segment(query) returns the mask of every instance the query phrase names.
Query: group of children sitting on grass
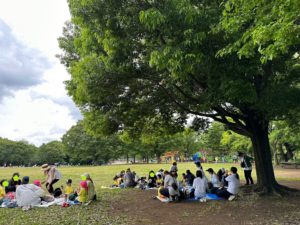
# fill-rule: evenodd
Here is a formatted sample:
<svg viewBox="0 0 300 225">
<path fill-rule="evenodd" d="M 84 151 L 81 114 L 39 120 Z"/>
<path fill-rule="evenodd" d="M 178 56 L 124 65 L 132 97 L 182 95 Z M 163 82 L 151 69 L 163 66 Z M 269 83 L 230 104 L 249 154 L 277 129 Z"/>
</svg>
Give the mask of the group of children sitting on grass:
<svg viewBox="0 0 300 225">
<path fill-rule="evenodd" d="M 0 207 L 5 207 L 9 208 L 22 207 L 25 211 L 32 207 L 39 207 L 52 205 L 49 203 L 55 203 L 62 206 L 66 207 L 73 204 L 87 204 L 96 199 L 96 195 L 94 183 L 89 174 L 86 173 L 81 176 L 82 181 L 80 183 L 78 188 L 74 189 L 72 186 L 72 180 L 68 179 L 65 187 L 56 188 L 53 193 L 49 193 L 47 189 L 42 186 L 40 180 L 35 180 L 31 184 L 29 176 L 24 176 L 21 181 L 19 173 L 14 173 L 11 179 L 9 180 L 4 179 L 0 181 Z"/>
<path fill-rule="evenodd" d="M 196 162 L 197 169 L 195 175 L 189 170 L 182 174 L 182 179 L 178 178 L 178 171 L 177 164 L 175 161 L 169 171 L 161 169 L 156 173 L 152 170 L 149 172 L 148 177 L 139 177 L 135 172 L 131 172 L 129 168 L 125 171 L 122 171 L 114 177 L 114 183 L 113 187 L 118 187 L 122 188 L 135 187 L 142 189 L 147 189 L 158 188 L 158 199 L 167 199 L 170 201 L 177 201 L 181 199 L 194 199 L 199 200 L 205 203 L 207 194 L 214 194 L 216 197 L 230 200 L 234 199 L 239 190 L 240 182 L 236 167 L 231 167 L 230 171 L 228 171 L 223 168 L 216 173 L 212 168 L 207 169 L 209 176 L 207 177 L 202 167 L 200 162 Z"/>
</svg>

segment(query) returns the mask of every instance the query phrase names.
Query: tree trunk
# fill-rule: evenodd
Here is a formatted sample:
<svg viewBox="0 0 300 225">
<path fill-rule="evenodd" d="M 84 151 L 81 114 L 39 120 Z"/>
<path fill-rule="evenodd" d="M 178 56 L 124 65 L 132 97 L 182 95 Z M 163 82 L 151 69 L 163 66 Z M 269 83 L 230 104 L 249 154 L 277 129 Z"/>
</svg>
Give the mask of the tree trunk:
<svg viewBox="0 0 300 225">
<path fill-rule="evenodd" d="M 280 157 L 280 161 L 285 161 L 285 156 L 283 148 L 282 143 L 279 143 L 279 149 Z"/>
<path fill-rule="evenodd" d="M 270 148 L 268 133 L 268 125 L 269 121 L 264 120 L 253 117 L 249 120 L 248 127 L 250 128 L 252 135 L 251 139 L 254 151 L 256 171 L 257 175 L 257 184 L 259 190 L 265 193 L 270 193 L 277 192 L 279 186 L 275 178 L 272 162 L 272 158 Z"/>
<path fill-rule="evenodd" d="M 160 155 L 157 154 L 156 156 L 157 160 L 158 165 L 161 161 Z"/>
<path fill-rule="evenodd" d="M 129 162 L 129 155 L 127 153 L 126 157 L 127 165 Z"/>
<path fill-rule="evenodd" d="M 277 149 L 275 149 L 274 152 L 274 162 L 276 166 L 280 165 L 280 162 L 279 162 Z"/>
<path fill-rule="evenodd" d="M 136 155 L 133 155 L 133 164 L 137 163 L 136 162 Z"/>
</svg>

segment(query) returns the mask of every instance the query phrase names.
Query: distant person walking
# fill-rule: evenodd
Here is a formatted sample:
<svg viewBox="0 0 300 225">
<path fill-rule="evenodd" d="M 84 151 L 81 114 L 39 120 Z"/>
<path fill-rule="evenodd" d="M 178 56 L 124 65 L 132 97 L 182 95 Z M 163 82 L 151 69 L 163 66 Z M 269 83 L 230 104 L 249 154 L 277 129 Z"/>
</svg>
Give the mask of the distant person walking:
<svg viewBox="0 0 300 225">
<path fill-rule="evenodd" d="M 57 169 L 55 166 L 50 166 L 47 164 L 43 164 L 42 167 L 42 171 L 43 171 L 45 176 L 47 176 L 46 180 L 42 182 L 42 184 L 46 183 L 46 187 L 49 193 L 52 194 L 54 193 L 54 190 L 53 185 L 57 182 L 62 178 L 61 174 Z"/>
<path fill-rule="evenodd" d="M 252 173 L 252 165 L 251 161 L 254 159 L 252 157 L 248 156 L 244 153 L 240 152 L 238 152 L 238 156 L 240 157 L 241 162 L 241 166 L 244 170 L 245 180 L 246 178 L 246 184 L 244 185 L 249 185 L 250 183 L 252 184 L 254 183 L 253 180 L 251 173 Z"/>
</svg>

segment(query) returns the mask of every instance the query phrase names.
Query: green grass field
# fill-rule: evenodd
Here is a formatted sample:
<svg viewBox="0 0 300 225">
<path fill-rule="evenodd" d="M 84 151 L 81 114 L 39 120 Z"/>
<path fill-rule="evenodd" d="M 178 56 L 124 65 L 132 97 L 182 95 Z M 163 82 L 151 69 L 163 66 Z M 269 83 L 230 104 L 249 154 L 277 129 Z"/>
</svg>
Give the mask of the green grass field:
<svg viewBox="0 0 300 225">
<path fill-rule="evenodd" d="M 29 210 L 28 212 L 24 212 L 20 209 L 0 209 L 0 224 L 85 224 L 128 224 L 126 215 L 110 216 L 110 202 L 118 199 L 118 193 L 123 192 L 128 190 L 118 190 L 101 189 L 101 186 L 111 186 L 113 176 L 122 170 L 125 170 L 129 167 L 140 176 L 146 176 L 150 170 L 158 171 L 160 169 L 170 169 L 171 164 L 149 164 L 147 165 L 117 165 L 90 167 L 59 167 L 63 177 L 61 181 L 55 185 L 57 187 L 64 184 L 67 179 L 69 178 L 73 179 L 73 186 L 76 188 L 80 181 L 80 175 L 86 172 L 90 174 L 95 183 L 99 201 L 88 206 L 77 206 L 66 208 L 55 206 L 47 208 Z M 43 174 L 39 167 L 25 168 L 17 167 L 15 168 L 0 168 L 0 179 L 9 179 L 14 172 L 19 172 L 21 176 L 29 176 L 31 182 L 35 179 L 43 180 L 44 178 Z M 291 170 L 294 174 L 295 170 L 281 169 L 275 169 L 275 173 L 278 180 L 296 180 L 300 181 L 300 170 L 296 171 L 297 175 L 291 174 Z M 202 164 L 205 170 L 211 167 L 216 171 L 221 168 L 229 169 L 232 166 L 236 166 L 238 169 L 242 179 L 242 184 L 244 181 L 243 172 L 238 164 L 223 164 Z M 193 172 L 195 172 L 195 167 L 193 163 L 179 163 L 178 166 L 179 170 L 179 174 L 183 173 L 186 169 L 190 169 Z M 254 179 L 257 177 L 254 170 L 253 175 Z"/>
<path fill-rule="evenodd" d="M 122 170 L 126 170 L 127 168 L 131 168 L 131 170 L 136 172 L 140 176 L 146 176 L 150 170 L 158 171 L 160 168 L 164 169 L 169 170 L 171 166 L 170 164 L 138 164 L 134 165 L 117 165 L 85 167 L 61 167 L 57 168 L 61 171 L 63 178 L 56 186 L 64 185 L 65 181 L 70 178 L 73 179 L 73 185 L 76 186 L 80 181 L 80 175 L 86 172 L 90 174 L 96 185 L 98 187 L 111 185 L 113 176 L 118 173 Z M 9 179 L 14 172 L 19 172 L 22 178 L 25 175 L 30 177 L 31 181 L 38 179 L 42 180 L 45 178 L 42 172 L 39 167 L 24 168 L 20 167 L 14 168 L 0 168 L 0 179 Z M 240 176 L 243 183 L 243 172 L 239 165 L 240 164 L 205 164 L 204 162 L 203 166 L 204 170 L 205 170 L 211 167 L 217 172 L 220 168 L 230 169 L 231 166 L 237 166 Z M 300 169 L 299 172 L 299 176 L 290 176 L 289 171 L 289 169 L 275 169 L 275 175 L 278 180 L 300 180 Z M 179 172 L 179 176 L 189 168 L 195 174 L 195 167 L 193 163 L 179 163 L 178 166 Z M 256 180 L 256 173 L 253 169 L 253 176 Z"/>
</svg>

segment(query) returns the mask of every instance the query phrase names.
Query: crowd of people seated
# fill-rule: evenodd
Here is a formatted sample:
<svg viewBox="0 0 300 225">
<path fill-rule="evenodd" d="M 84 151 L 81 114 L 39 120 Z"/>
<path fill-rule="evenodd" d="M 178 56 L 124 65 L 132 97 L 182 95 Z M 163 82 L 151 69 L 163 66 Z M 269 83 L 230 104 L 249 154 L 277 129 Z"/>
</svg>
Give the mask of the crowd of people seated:
<svg viewBox="0 0 300 225">
<path fill-rule="evenodd" d="M 214 194 L 219 197 L 230 200 L 234 199 L 239 190 L 240 184 L 240 179 L 236 167 L 231 167 L 230 172 L 222 168 L 216 173 L 212 168 L 207 169 L 208 176 L 203 169 L 200 162 L 196 162 L 196 170 L 194 174 L 189 170 L 182 174 L 182 178 L 178 178 L 178 171 L 177 164 L 175 161 L 169 171 L 161 169 L 156 172 L 152 170 L 149 172 L 147 177 L 139 177 L 135 172 L 131 172 L 130 167 L 126 171 L 122 171 L 114 177 L 114 183 L 113 187 L 127 188 L 132 187 L 136 187 L 142 189 L 147 189 L 158 188 L 158 197 L 163 198 L 167 198 L 171 201 L 177 201 L 181 199 L 196 199 L 202 202 L 206 202 L 206 194 Z"/>
</svg>

